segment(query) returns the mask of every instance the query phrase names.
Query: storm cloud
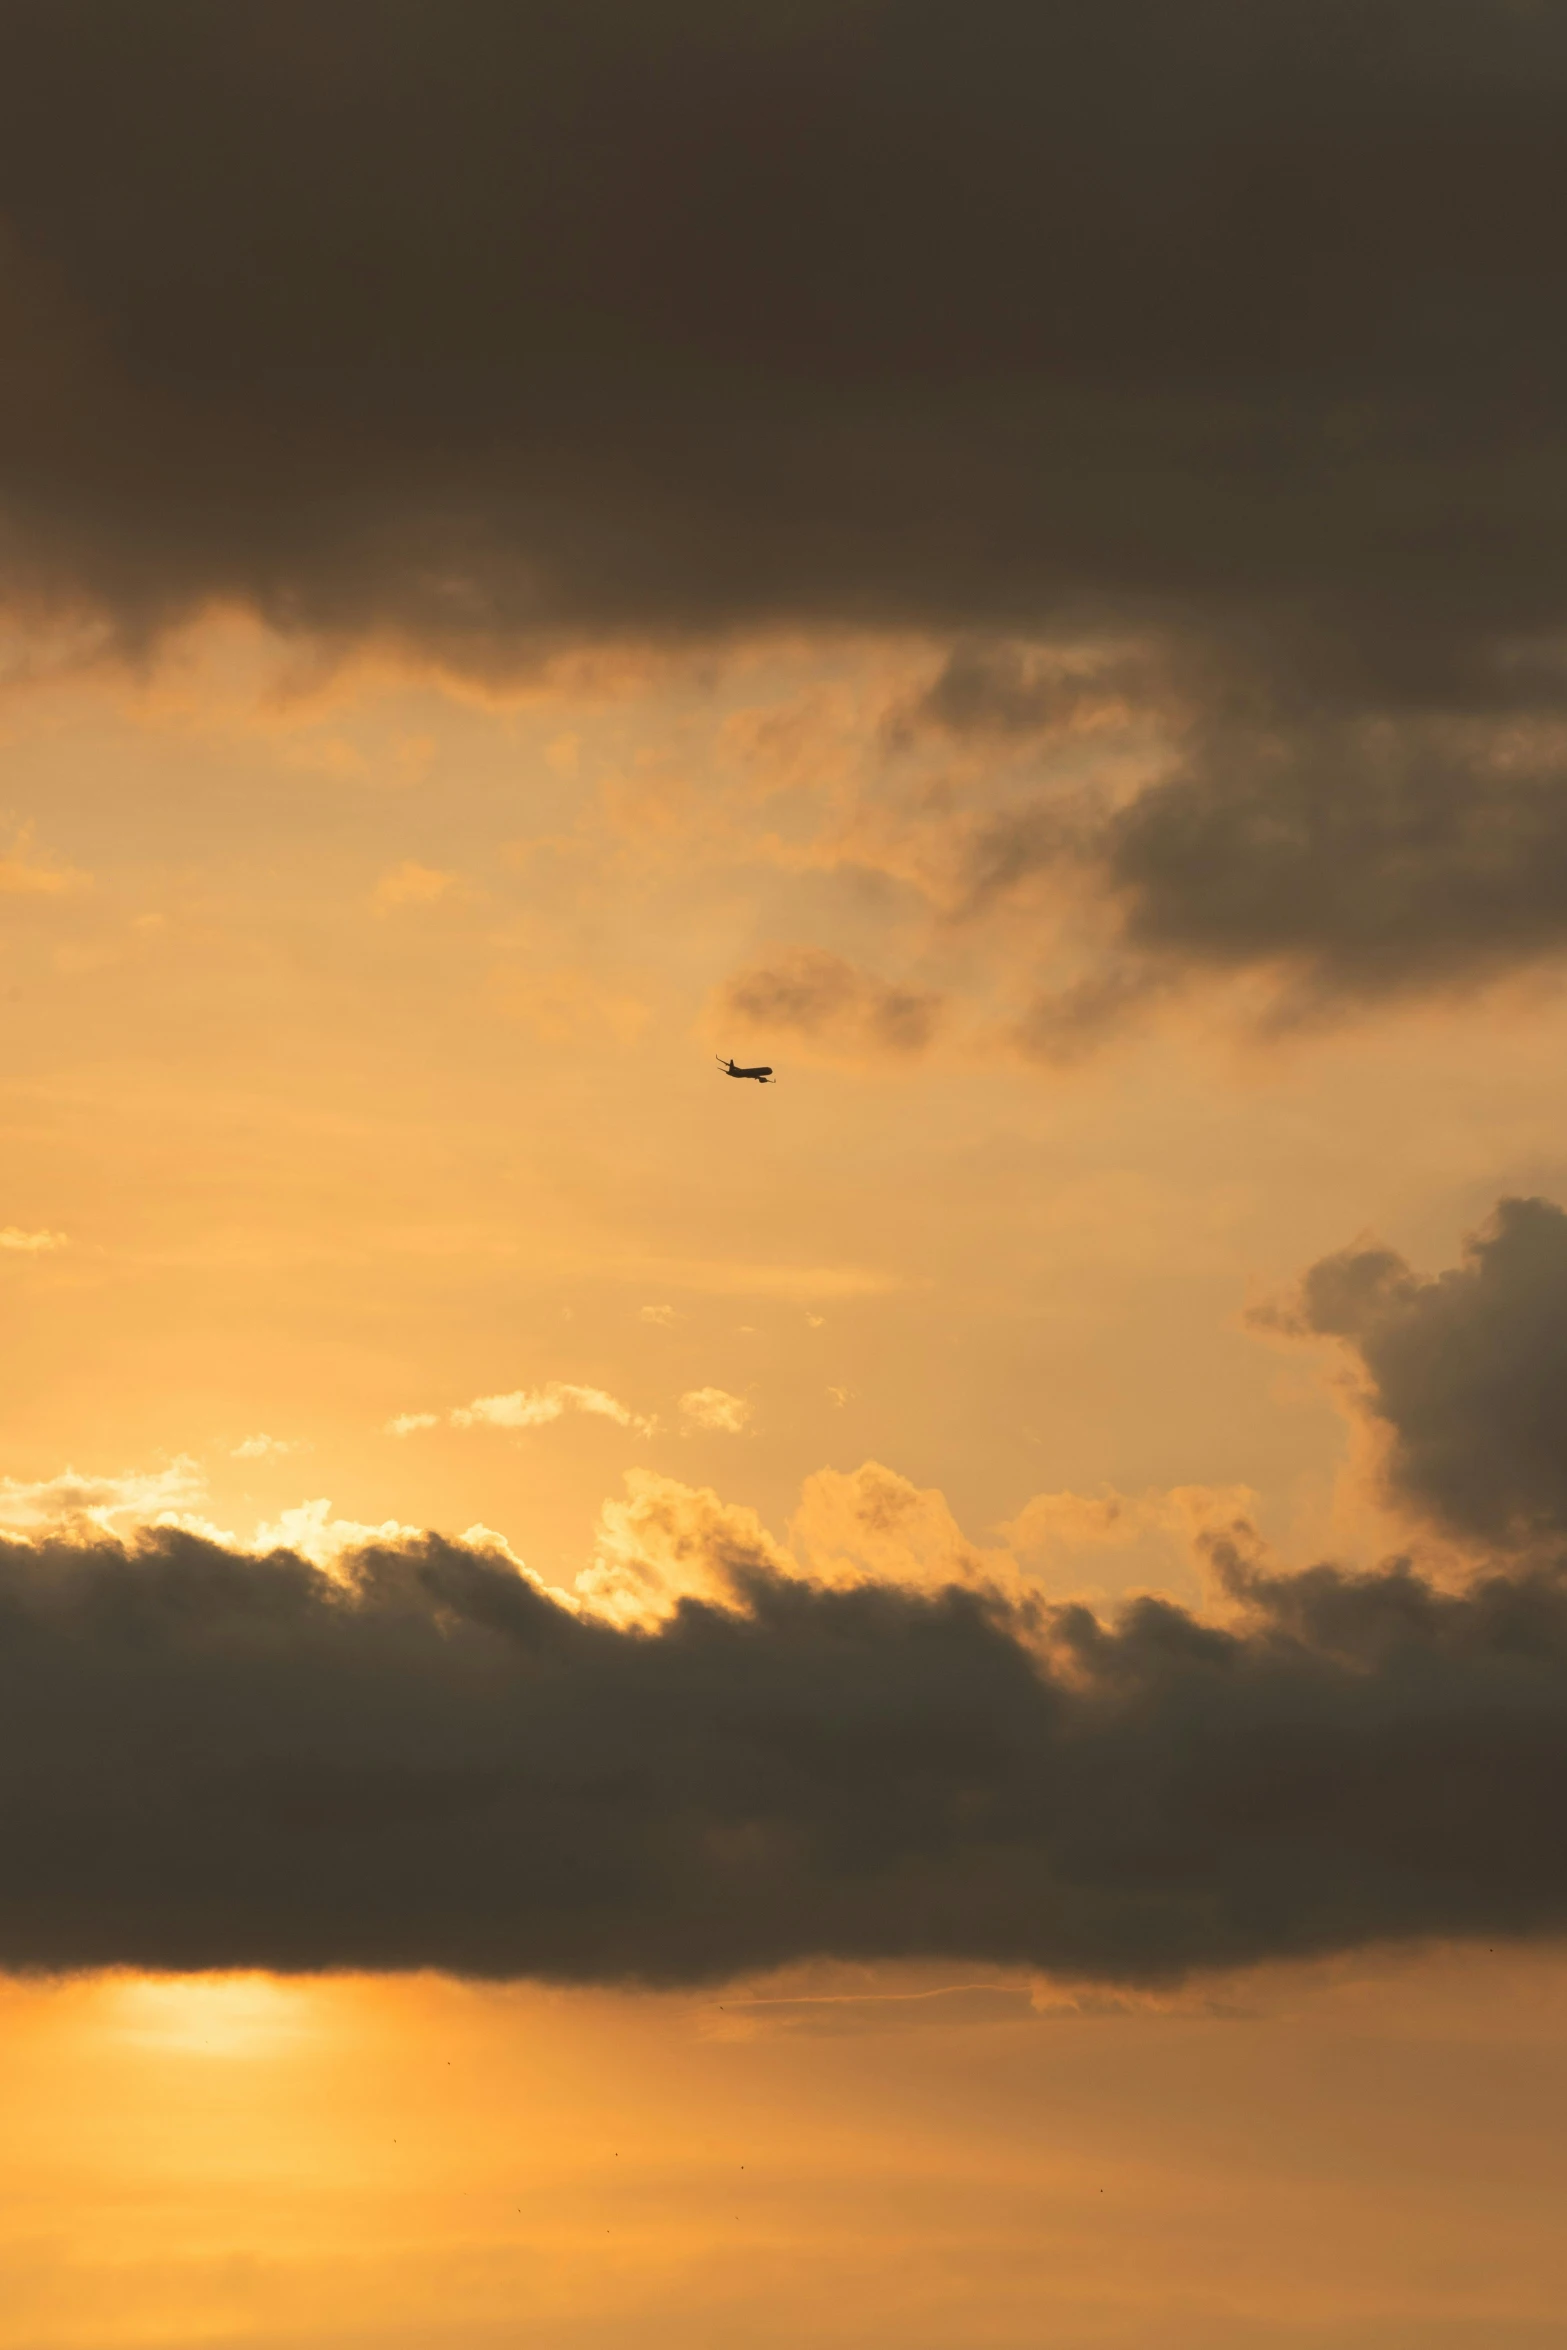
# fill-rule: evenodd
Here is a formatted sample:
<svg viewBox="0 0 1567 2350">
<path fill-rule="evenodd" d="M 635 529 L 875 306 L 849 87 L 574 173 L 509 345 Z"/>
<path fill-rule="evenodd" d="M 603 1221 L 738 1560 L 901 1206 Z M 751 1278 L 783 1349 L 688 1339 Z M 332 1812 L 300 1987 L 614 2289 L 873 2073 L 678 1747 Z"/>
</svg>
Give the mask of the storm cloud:
<svg viewBox="0 0 1567 2350">
<path fill-rule="evenodd" d="M 261 12 L 173 0 L 8 0 L 0 15 L 0 197 L 14 366 L 0 429 L 9 575 L 39 591 L 77 589 L 144 623 L 208 595 L 247 596 L 284 624 L 400 627 L 475 650 L 541 627 L 708 626 L 772 618 L 1037 620 L 1111 607 L 1273 630 L 1322 665 L 1417 699 L 1491 692 L 1496 646 L 1561 619 L 1562 319 L 1567 19 L 1494 0 L 1073 0 L 1044 10 L 1020 0 L 769 0 L 743 11 L 706 1 L 286 0 Z"/>
<path fill-rule="evenodd" d="M 0 1545 L 0 1963 L 9 1968 L 439 1968 L 483 1976 L 679 1983 L 807 1956 L 967 1956 L 1135 1981 L 1385 1937 L 1548 1932 L 1567 1924 L 1567 1582 L 1555 1571 L 1492 1577 L 1455 1597 L 1408 1569 L 1269 1577 L 1228 1537 L 1214 1551 L 1240 1616 L 1222 1627 L 1148 1599 L 1108 1629 L 1082 1608 L 1013 1607 L 974 1589 L 821 1588 L 734 1554 L 728 1604 L 685 1600 L 659 1630 L 629 1631 L 568 1612 L 495 1554 L 435 1539 L 362 1550 L 337 1579 L 284 1552 L 251 1558 L 167 1529 L 138 1543 Z"/>
<path fill-rule="evenodd" d="M 22 621 L 87 617 L 131 647 L 218 600 L 332 644 L 373 636 L 485 673 L 513 668 L 570 639 L 710 637 L 772 626 L 915 629 L 960 644 L 931 718 L 972 733 L 1069 713 L 1077 686 L 998 685 L 1009 644 L 1140 638 L 1182 715 L 1168 771 L 1064 847 L 1048 788 L 978 843 L 977 885 L 1085 861 L 1120 923 L 1112 969 L 1026 1027 L 1037 1044 L 1124 1013 L 1188 970 L 1269 968 L 1318 1005 L 1484 979 L 1567 948 L 1567 579 L 1561 553 L 1567 484 L 1567 14 L 1550 0 L 764 0 L 746 9 L 700 0 L 280 0 L 262 10 L 179 0 L 4 0 L 0 7 L 0 301 L 10 358 L 0 401 L 0 589 Z M 994 640 L 989 689 L 963 644 Z"/>
<path fill-rule="evenodd" d="M 1363 1371 L 1362 1406 L 1386 1432 L 1391 1497 L 1466 1544 L 1464 1580 L 1395 1557 L 1374 1568 L 1281 1568 L 1228 1500 L 1196 1520 L 1213 1598 L 1204 1612 L 1145 1595 L 1107 1618 L 1026 1580 L 1002 1554 L 973 1551 L 941 1505 L 880 1468 L 822 1481 L 826 1532 L 781 1551 L 751 1514 L 647 1475 L 630 1503 L 612 1505 L 609 1562 L 568 1597 L 528 1576 L 497 1538 L 344 1528 L 354 1547 L 326 1566 L 283 1546 L 257 1555 L 170 1522 L 114 1534 L 83 1480 L 57 1497 L 67 1517 L 0 1540 L 0 1968 L 438 1968 L 475 1976 L 677 1984 L 809 1958 L 969 1958 L 1131 1982 L 1393 1939 L 1544 1934 L 1567 1930 L 1567 1504 L 1567 1212 L 1544 1199 L 1505 1199 L 1453 1269 L 1423 1278 L 1391 1250 L 1364 1243 L 1314 1265 L 1270 1326 L 1343 1339 Z"/>
</svg>

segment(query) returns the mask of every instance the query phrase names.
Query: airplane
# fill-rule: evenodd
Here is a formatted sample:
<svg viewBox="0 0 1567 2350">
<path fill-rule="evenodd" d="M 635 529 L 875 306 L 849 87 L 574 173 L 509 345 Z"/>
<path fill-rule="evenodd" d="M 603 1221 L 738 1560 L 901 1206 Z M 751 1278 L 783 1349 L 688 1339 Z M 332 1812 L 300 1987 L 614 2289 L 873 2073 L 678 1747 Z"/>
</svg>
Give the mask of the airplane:
<svg viewBox="0 0 1567 2350">
<path fill-rule="evenodd" d="M 777 1080 L 770 1066 L 744 1067 L 736 1065 L 732 1058 L 714 1057 L 725 1074 L 733 1078 L 754 1080 L 760 1084 L 776 1084 Z"/>
</svg>

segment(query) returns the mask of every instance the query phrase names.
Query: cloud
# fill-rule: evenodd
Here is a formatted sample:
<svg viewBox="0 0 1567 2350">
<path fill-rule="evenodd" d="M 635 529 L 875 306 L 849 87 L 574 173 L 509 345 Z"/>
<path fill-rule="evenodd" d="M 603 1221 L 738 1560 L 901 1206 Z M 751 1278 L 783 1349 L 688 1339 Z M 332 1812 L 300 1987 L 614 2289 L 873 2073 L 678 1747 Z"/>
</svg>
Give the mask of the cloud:
<svg viewBox="0 0 1567 2350">
<path fill-rule="evenodd" d="M 1001 637 L 972 636 L 959 639 L 912 709 L 893 712 L 887 729 L 892 742 L 905 744 L 925 729 L 971 738 L 1033 738 L 1049 733 L 1102 725 L 1146 700 L 1164 682 L 1143 648 L 1130 652 L 1119 644 L 1062 646 Z"/>
<path fill-rule="evenodd" d="M 907 1285 L 896 1271 L 852 1265 L 794 1265 L 740 1260 L 655 1257 L 616 1258 L 602 1253 L 573 1264 L 572 1270 L 627 1282 L 646 1278 L 688 1291 L 723 1296 L 800 1300 L 856 1298 L 890 1293 Z"/>
<path fill-rule="evenodd" d="M 648 1433 L 653 1425 L 601 1389 L 552 1381 L 545 1386 L 529 1391 L 519 1390 L 477 1398 L 470 1405 L 452 1410 L 449 1416 L 452 1425 L 460 1427 L 487 1426 L 515 1429 L 533 1428 L 560 1419 L 568 1410 L 606 1418 L 621 1426 Z M 396 1422 L 391 1424 L 398 1434 L 404 1431 Z M 423 1415 L 411 1415 L 410 1419 L 422 1420 Z"/>
<path fill-rule="evenodd" d="M 1288 0 L 1063 0 L 936 9 L 829 0 L 721 11 L 704 0 L 592 0 L 569 10 L 403 0 L 392 36 L 377 0 L 192 13 L 182 0 L 25 2 L 0 30 L 0 317 L 12 361 L 0 407 L 0 601 L 29 628 L 133 653 L 218 602 L 331 652 L 368 641 L 487 678 L 519 675 L 571 643 L 668 644 L 751 631 L 911 632 L 951 656 L 891 732 L 940 742 L 957 877 L 985 919 L 1047 877 L 1061 902 L 1103 901 L 1104 950 L 1063 980 L 1052 920 L 1018 1039 L 1051 1057 L 1143 1015 L 1192 977 L 1260 977 L 1285 1018 L 1488 979 L 1567 952 L 1567 608 L 1557 545 L 1567 350 L 1559 333 L 1567 26 L 1559 10 L 1494 0 L 1368 0 L 1353 15 Z M 799 956 L 735 980 L 735 1004 L 835 1051 L 919 1049 L 935 999 Z M 580 974 L 499 973 L 496 994 L 550 1034 L 645 1017 Z M 430 903 L 450 878 L 413 863 L 384 878 L 384 904 Z M 778 776 L 809 782 L 811 735 L 789 727 L 771 749 Z M 1038 771 L 997 810 L 978 771 L 1022 758 Z M 1119 769 L 1064 803 L 1058 752 Z M 1116 732 L 1163 732 L 1129 793 Z M 66 882 L 16 851 L 0 880 L 35 893 Z"/>
<path fill-rule="evenodd" d="M 1064 1491 L 1041 1493 L 1030 1498 L 1016 1518 L 1001 1528 L 1013 1551 L 1045 1555 L 1123 1548 L 1138 1544 L 1151 1534 L 1190 1539 L 1216 1523 L 1232 1522 L 1250 1512 L 1257 1499 L 1249 1487 L 1182 1487 L 1131 1496 L 1110 1489 L 1093 1496 Z"/>
<path fill-rule="evenodd" d="M 1383 1429 L 1390 1496 L 1468 1546 L 1467 1571 L 1279 1565 L 1230 1493 L 1039 1495 L 1008 1532 L 1018 1545 L 1088 1551 L 1183 1530 L 1207 1566 L 1212 1602 L 1202 1612 L 1150 1593 L 1108 1612 L 1045 1594 L 1005 1551 L 970 1544 L 942 1498 L 874 1463 L 809 1479 L 785 1548 L 750 1511 L 643 1470 L 603 1512 L 594 1561 L 570 1593 L 551 1592 L 482 1526 L 461 1539 L 334 1518 L 325 1499 L 283 1513 L 248 1552 L 188 1521 L 201 1479 L 190 1461 L 147 1475 L 0 1486 L 0 1812 L 8 1864 L 0 1911 L 0 1967 L 419 1969 L 599 1982 L 709 1980 L 804 1959 L 933 1959 L 1035 1968 L 1112 1986 L 1392 1940 L 1549 1935 L 1567 1930 L 1567 1497 L 1558 1444 L 1567 1382 L 1567 1214 L 1547 1201 L 1510 1199 L 1437 1277 L 1368 1242 L 1316 1263 L 1267 1325 L 1348 1347 L 1362 1409 Z"/>
<path fill-rule="evenodd" d="M 1209 668 L 1189 682 L 1193 707 L 1167 725 L 1163 769 L 1124 797 L 1038 790 L 974 829 L 968 854 L 977 904 L 991 908 L 1042 880 L 1097 895 L 1108 939 L 1081 979 L 1035 1006 L 1032 1040 L 1047 1051 L 1060 1039 L 1117 1023 L 1183 978 L 1254 972 L 1272 981 L 1275 1019 L 1314 1016 L 1401 994 L 1470 988 L 1567 953 L 1567 733 L 1557 715 L 1520 704 L 1486 716 L 1431 709 L 1307 712 L 1262 668 L 1219 677 Z"/>
<path fill-rule="evenodd" d="M 646 1305 L 639 1309 L 639 1320 L 661 1327 L 671 1327 L 677 1318 L 673 1308 L 667 1305 Z"/>
<path fill-rule="evenodd" d="M 492 670 L 569 631 L 650 633 L 796 620 L 952 627 L 1186 615 L 1214 628 L 1345 648 L 1393 682 L 1482 674 L 1496 645 L 1558 621 L 1556 243 L 1567 172 L 1555 124 L 1567 78 L 1567 36 L 1556 13 L 1470 0 L 1369 0 L 1354 22 L 1286 0 L 1226 0 L 1176 17 L 1160 0 L 979 1 L 962 13 L 826 0 L 735 13 L 695 0 L 597 0 L 567 11 L 407 0 L 391 36 L 376 0 L 252 13 L 86 0 L 10 12 L 0 63 L 10 381 L 0 434 L 13 590 L 95 601 L 136 636 L 214 597 L 247 600 L 288 628 L 409 637 L 451 659 Z"/>
<path fill-rule="evenodd" d="M 711 1489 L 689 1487 L 672 1478 L 639 1468 L 625 1473 L 626 1498 L 607 1500 L 601 1509 L 591 1564 L 575 1580 L 571 1594 L 551 1594 L 608 1623 L 652 1630 L 672 1620 L 685 1601 L 728 1606 L 738 1581 L 756 1572 L 791 1577 L 799 1571 L 791 1555 L 773 1540 L 752 1510 L 725 1502 Z"/>
<path fill-rule="evenodd" d="M 83 1476 L 69 1468 L 51 1479 L 30 1482 L 0 1477 L 0 1524 L 23 1532 L 79 1525 L 110 1533 L 122 1525 L 156 1523 L 168 1517 L 182 1518 L 206 1499 L 206 1484 L 198 1463 L 182 1455 L 164 1469 L 111 1476 Z"/>
<path fill-rule="evenodd" d="M 743 1431 L 751 1419 L 751 1407 L 747 1400 L 716 1387 L 706 1387 L 685 1392 L 680 1399 L 680 1409 L 683 1421 L 690 1427 L 707 1431 L 737 1434 Z"/>
<path fill-rule="evenodd" d="M 27 1230 L 14 1226 L 0 1227 L 0 1250 L 28 1253 L 50 1252 L 70 1245 L 68 1235 L 47 1229 Z"/>
<path fill-rule="evenodd" d="M 31 857 L 32 829 L 25 826 L 16 836 L 8 854 L 0 854 L 0 895 L 24 897 L 55 897 L 88 887 L 90 877 L 74 869 L 37 863 Z"/>
<path fill-rule="evenodd" d="M 806 1480 L 789 1532 L 791 1556 L 813 1580 L 848 1586 L 867 1579 L 932 1589 L 961 1584 L 1020 1587 L 1010 1559 L 1000 1552 L 985 1553 L 967 1541 L 939 1490 L 919 1488 L 879 1462 L 867 1461 L 854 1473 L 820 1470 Z"/>
<path fill-rule="evenodd" d="M 0 1963 L 10 1968 L 418 1968 L 612 1982 L 701 1980 L 808 1956 L 969 1958 L 1132 1982 L 1394 1937 L 1541 1934 L 1567 1925 L 1561 1810 L 1567 1795 L 1567 1586 L 1554 1565 L 1443 1592 L 1408 1568 L 1271 1575 L 1239 1535 L 1212 1545 L 1234 1614 L 1223 1626 L 1149 1599 L 1105 1625 L 1081 1607 L 1018 1609 L 979 1588 L 816 1584 L 781 1572 L 733 1513 L 669 1531 L 724 1596 L 683 1599 L 661 1625 L 624 1628 L 556 1603 L 500 1553 L 428 1536 L 366 1541 L 327 1573 L 299 1553 L 328 1534 L 321 1503 L 291 1550 L 246 1556 L 169 1528 L 127 1547 L 102 1538 L 0 1542 L 0 1606 L 7 1624 L 0 1748 L 7 1858 Z"/>
<path fill-rule="evenodd" d="M 1468 739 L 1450 723 L 1395 728 L 1372 718 L 1334 726 L 1297 724 L 1283 743 L 1247 734 L 1211 740 L 1186 769 L 1143 795 L 1109 824 L 1102 843 L 1108 882 L 1123 904 L 1129 944 L 1223 964 L 1284 964 L 1317 997 L 1451 985 L 1558 952 L 1567 946 L 1567 740 L 1553 730 L 1536 745 Z"/>
<path fill-rule="evenodd" d="M 489 975 L 488 998 L 502 1015 L 522 1021 L 548 1042 L 561 1042 L 593 1031 L 606 1031 L 622 1043 L 632 1042 L 648 1024 L 649 1007 L 638 998 L 607 984 L 597 972 L 564 966 L 553 969 L 521 968 L 502 964 Z"/>
<path fill-rule="evenodd" d="M 306 1449 L 298 1440 L 280 1440 L 263 1433 L 259 1433 L 244 1440 L 232 1450 L 230 1457 L 236 1460 L 249 1461 L 281 1458 Z"/>
<path fill-rule="evenodd" d="M 374 1542 L 401 1543 L 420 1540 L 419 1529 L 389 1518 L 377 1526 L 333 1517 L 331 1501 L 323 1496 L 283 1510 L 275 1521 L 257 1526 L 255 1546 L 262 1555 L 280 1551 L 320 1569 L 337 1569 L 344 1557 Z"/>
<path fill-rule="evenodd" d="M 1507 1545 L 1560 1540 L 1567 1527 L 1567 1213 L 1543 1198 L 1508 1198 L 1465 1244 L 1462 1264 L 1433 1277 L 1420 1276 L 1393 1250 L 1365 1243 L 1324 1259 L 1309 1269 L 1294 1300 L 1263 1312 L 1264 1325 L 1343 1339 L 1363 1376 L 1360 1401 L 1385 1439 L 1383 1471 L 1390 1498 L 1460 1538 Z"/>
<path fill-rule="evenodd" d="M 795 1034 L 825 1048 L 849 1054 L 916 1055 L 929 1045 L 943 1010 L 940 996 L 893 985 L 828 951 L 795 949 L 771 967 L 754 969 L 732 977 L 723 992 L 722 1010 L 756 1029 Z"/>
<path fill-rule="evenodd" d="M 375 891 L 375 905 L 381 913 L 434 904 L 449 896 L 456 886 L 456 876 L 449 872 L 425 866 L 410 859 L 389 870 L 380 878 Z"/>
</svg>

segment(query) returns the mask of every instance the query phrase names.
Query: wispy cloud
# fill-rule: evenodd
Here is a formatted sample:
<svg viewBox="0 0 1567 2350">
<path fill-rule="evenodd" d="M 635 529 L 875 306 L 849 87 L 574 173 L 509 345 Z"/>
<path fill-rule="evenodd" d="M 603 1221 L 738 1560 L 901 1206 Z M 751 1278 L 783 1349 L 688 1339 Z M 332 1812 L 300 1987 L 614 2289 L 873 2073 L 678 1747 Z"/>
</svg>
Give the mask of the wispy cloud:
<svg viewBox="0 0 1567 2350">
<path fill-rule="evenodd" d="M 431 1412 L 411 1412 L 396 1416 L 385 1423 L 383 1433 L 399 1438 L 437 1426 L 441 1416 Z"/>
<path fill-rule="evenodd" d="M 649 1007 L 634 994 L 606 982 L 601 972 L 564 966 L 547 969 L 504 963 L 492 973 L 488 993 L 490 1003 L 504 1017 L 522 1022 L 547 1041 L 560 1042 L 604 1031 L 622 1043 L 631 1043 L 644 1029 L 650 1016 Z"/>
<path fill-rule="evenodd" d="M 0 1250 L 28 1253 L 42 1253 L 69 1246 L 68 1234 L 45 1229 L 29 1231 L 15 1226 L 0 1227 Z"/>
<path fill-rule="evenodd" d="M 15 836 L 8 854 L 0 854 L 0 895 L 33 896 L 56 896 L 88 887 L 90 876 L 73 869 L 36 863 L 32 857 L 32 827 L 26 827 Z"/>
<path fill-rule="evenodd" d="M 564 1261 L 561 1269 L 602 1279 L 644 1282 L 651 1286 L 722 1296 L 778 1299 L 810 1305 L 825 1299 L 842 1299 L 889 1294 L 911 1285 L 899 1272 L 852 1265 L 796 1265 L 741 1260 L 658 1257 L 614 1257 L 601 1254 L 590 1259 Z"/>
<path fill-rule="evenodd" d="M 770 966 L 732 976 L 722 996 L 723 1010 L 761 1033 L 784 1031 L 815 1046 L 829 1056 L 855 1058 L 921 1054 L 931 1042 L 944 1008 L 939 994 L 890 983 L 823 949 L 791 950 Z"/>
<path fill-rule="evenodd" d="M 373 896 L 378 911 L 385 913 L 413 907 L 428 906 L 450 896 L 457 886 L 456 875 L 408 860 L 389 870 L 380 878 Z"/>
</svg>

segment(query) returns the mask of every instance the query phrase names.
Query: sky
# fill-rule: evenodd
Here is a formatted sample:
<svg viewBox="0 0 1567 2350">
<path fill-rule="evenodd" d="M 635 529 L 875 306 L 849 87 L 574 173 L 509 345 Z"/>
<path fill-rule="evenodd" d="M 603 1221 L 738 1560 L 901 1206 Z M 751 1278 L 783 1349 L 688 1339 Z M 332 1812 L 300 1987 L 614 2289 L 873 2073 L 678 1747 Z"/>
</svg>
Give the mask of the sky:
<svg viewBox="0 0 1567 2350">
<path fill-rule="evenodd" d="M 1567 576 L 1563 573 L 1567 12 L 1556 0 L 572 0 L 0 1 L 0 2056 L 0 2350 L 688 2350 L 1033 2350 L 1541 2350 L 1562 2338 L 1567 1744 Z"/>
</svg>

